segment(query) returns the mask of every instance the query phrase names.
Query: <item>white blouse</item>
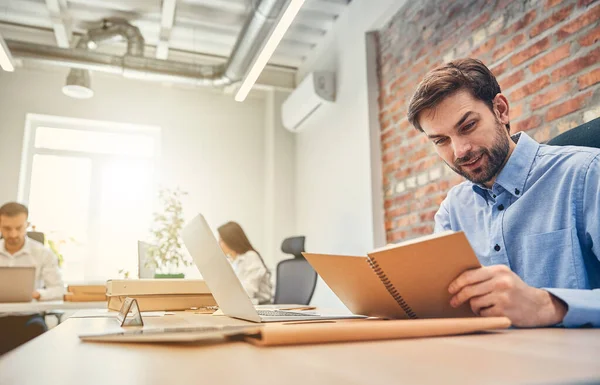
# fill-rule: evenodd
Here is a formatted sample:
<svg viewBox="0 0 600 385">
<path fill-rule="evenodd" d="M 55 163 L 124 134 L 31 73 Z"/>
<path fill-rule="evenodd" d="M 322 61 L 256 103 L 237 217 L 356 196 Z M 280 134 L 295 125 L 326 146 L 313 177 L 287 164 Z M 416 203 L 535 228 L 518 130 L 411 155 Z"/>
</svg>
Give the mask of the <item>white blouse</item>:
<svg viewBox="0 0 600 385">
<path fill-rule="evenodd" d="M 262 262 L 259 255 L 254 251 L 251 250 L 243 254 L 238 255 L 232 263 L 233 268 L 247 293 L 255 304 L 263 304 L 272 302 L 272 288 L 271 275 Z"/>
</svg>

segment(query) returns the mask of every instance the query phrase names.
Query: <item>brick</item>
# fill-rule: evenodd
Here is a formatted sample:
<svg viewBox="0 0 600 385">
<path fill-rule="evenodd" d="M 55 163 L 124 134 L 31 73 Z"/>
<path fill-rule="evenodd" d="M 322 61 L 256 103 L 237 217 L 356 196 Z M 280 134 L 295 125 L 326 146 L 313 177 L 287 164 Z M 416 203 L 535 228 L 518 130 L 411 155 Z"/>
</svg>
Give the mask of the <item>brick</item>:
<svg viewBox="0 0 600 385">
<path fill-rule="evenodd" d="M 482 15 L 472 23 L 471 24 L 469 27 L 469 31 L 474 31 L 478 29 L 485 23 L 489 20 L 490 16 L 490 13 L 485 13 Z"/>
<path fill-rule="evenodd" d="M 547 10 L 561 3 L 564 0 L 547 0 L 544 9 Z"/>
<path fill-rule="evenodd" d="M 490 68 L 491 72 L 498 78 L 499 76 L 505 72 L 508 67 L 508 61 L 505 61 L 500 64 L 495 66 L 495 67 Z"/>
<path fill-rule="evenodd" d="M 430 222 L 434 220 L 434 217 L 437 211 L 438 210 L 429 210 L 420 214 L 419 217 L 421 223 L 426 222 Z"/>
<path fill-rule="evenodd" d="M 558 100 L 563 97 L 570 95 L 571 87 L 572 89 L 571 83 L 568 82 L 554 88 L 542 94 L 535 95 L 532 101 L 530 106 L 532 111 L 538 109 L 542 107 L 550 104 Z"/>
<path fill-rule="evenodd" d="M 505 90 L 520 82 L 525 78 L 525 74 L 523 70 L 520 70 L 508 76 L 498 80 L 499 84 L 500 84 L 501 88 Z"/>
<path fill-rule="evenodd" d="M 541 128 L 537 130 L 533 136 L 533 137 L 536 141 L 540 143 L 544 143 L 550 139 L 550 127 L 551 126 L 547 125 L 546 126 Z"/>
<path fill-rule="evenodd" d="M 510 40 L 503 45 L 493 53 L 493 57 L 494 61 L 498 60 L 505 56 L 509 55 L 510 53 L 514 52 L 515 48 L 519 46 L 523 42 L 525 38 L 525 34 L 520 34 L 515 36 Z"/>
<path fill-rule="evenodd" d="M 488 25 L 486 29 L 488 36 L 492 36 L 496 34 L 501 31 L 504 25 L 505 19 L 503 14 L 502 13 L 499 17 L 494 20 Z"/>
<path fill-rule="evenodd" d="M 536 93 L 550 84 L 550 78 L 547 74 L 543 76 L 538 78 L 528 83 L 512 92 L 509 97 L 509 100 L 513 101 L 517 101 Z"/>
<path fill-rule="evenodd" d="M 513 124 L 511 124 L 511 133 L 514 133 L 513 134 L 518 132 L 525 131 L 533 129 L 537 127 L 541 124 L 541 119 L 539 116 L 535 115 L 520 121 Z"/>
<path fill-rule="evenodd" d="M 570 22 L 558 30 L 557 35 L 559 40 L 563 39 L 578 31 L 591 23 L 596 22 L 600 19 L 600 5 L 588 10 L 580 16 L 574 20 Z"/>
<path fill-rule="evenodd" d="M 529 67 L 532 73 L 538 73 L 566 58 L 569 57 L 571 48 L 571 43 L 567 43 L 534 61 Z"/>
<path fill-rule="evenodd" d="M 556 119 L 582 109 L 585 105 L 586 100 L 591 96 L 592 92 L 589 91 L 569 100 L 550 108 L 547 112 L 545 117 L 546 123 Z"/>
<path fill-rule="evenodd" d="M 568 17 L 572 12 L 574 5 L 570 5 L 565 7 L 554 13 L 549 17 L 536 25 L 530 30 L 529 37 L 534 37 L 547 30 L 564 20 L 568 18 Z"/>
<path fill-rule="evenodd" d="M 405 240 L 408 236 L 407 232 L 402 230 L 394 230 L 396 231 L 389 232 L 387 235 L 387 241 L 388 243 L 392 243 L 400 241 Z"/>
<path fill-rule="evenodd" d="M 556 82 L 567 77 L 572 75 L 582 70 L 599 62 L 600 60 L 600 47 L 590 52 L 585 56 L 575 59 L 563 66 L 557 69 L 552 72 L 552 80 Z"/>
<path fill-rule="evenodd" d="M 600 41 L 600 26 L 598 26 L 590 31 L 590 32 L 583 36 L 578 40 L 580 45 L 584 47 L 593 45 L 599 41 Z"/>
<path fill-rule="evenodd" d="M 487 40 L 484 44 L 480 45 L 477 49 L 473 51 L 472 55 L 469 56 L 474 57 L 480 57 L 490 51 L 496 44 L 496 37 Z"/>
<path fill-rule="evenodd" d="M 523 104 L 517 104 L 519 105 L 511 106 L 509 111 L 510 119 L 513 120 L 518 118 L 522 115 L 523 111 Z"/>
<path fill-rule="evenodd" d="M 578 80 L 579 89 L 582 90 L 595 84 L 600 83 L 600 68 L 598 68 L 594 70 L 579 77 Z"/>
<path fill-rule="evenodd" d="M 540 53 L 547 50 L 550 46 L 550 39 L 551 38 L 547 37 L 513 55 L 510 60 L 513 65 L 516 66 L 536 56 Z"/>
<path fill-rule="evenodd" d="M 535 19 L 537 15 L 536 10 L 532 10 L 526 14 L 519 20 L 511 25 L 502 32 L 502 36 L 510 36 L 531 24 Z"/>
<path fill-rule="evenodd" d="M 578 7 L 585 7 L 598 0 L 579 0 L 578 3 Z"/>
<path fill-rule="evenodd" d="M 381 138 L 382 141 L 384 141 L 388 140 L 392 138 L 397 134 L 396 130 L 392 129 L 390 129 L 382 133 Z"/>
</svg>

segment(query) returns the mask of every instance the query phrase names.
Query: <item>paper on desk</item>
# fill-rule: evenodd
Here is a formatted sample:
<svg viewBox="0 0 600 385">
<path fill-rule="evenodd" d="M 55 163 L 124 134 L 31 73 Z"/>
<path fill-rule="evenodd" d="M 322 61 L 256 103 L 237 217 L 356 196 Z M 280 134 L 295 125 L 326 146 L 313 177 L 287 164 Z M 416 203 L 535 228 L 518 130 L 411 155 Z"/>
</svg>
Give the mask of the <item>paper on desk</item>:
<svg viewBox="0 0 600 385">
<path fill-rule="evenodd" d="M 107 309 L 85 309 L 77 311 L 71 318 L 116 318 L 118 312 Z M 157 311 L 150 311 L 148 312 L 141 312 L 142 317 L 161 317 L 165 315 L 170 315 L 174 314 L 173 312 Z"/>
</svg>

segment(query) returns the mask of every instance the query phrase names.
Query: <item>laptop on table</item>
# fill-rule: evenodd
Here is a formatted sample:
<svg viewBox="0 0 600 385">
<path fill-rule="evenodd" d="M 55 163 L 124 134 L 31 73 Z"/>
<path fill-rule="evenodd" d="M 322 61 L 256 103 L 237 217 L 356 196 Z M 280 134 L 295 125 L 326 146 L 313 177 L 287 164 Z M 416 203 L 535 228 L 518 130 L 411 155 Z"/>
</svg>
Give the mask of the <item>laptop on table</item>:
<svg viewBox="0 0 600 385">
<path fill-rule="evenodd" d="M 366 316 L 354 315 L 325 315 L 279 310 L 269 310 L 257 309 L 247 294 L 227 258 L 223 252 L 204 217 L 200 214 L 193 219 L 183 230 L 182 237 L 187 248 L 202 276 L 223 313 L 228 316 L 258 323 L 267 322 L 298 321 L 361 318 Z"/>
<path fill-rule="evenodd" d="M 31 302 L 33 293 L 35 289 L 35 267 L 32 266 L 20 267 L 0 267 L 0 303 L 17 302 Z"/>
</svg>

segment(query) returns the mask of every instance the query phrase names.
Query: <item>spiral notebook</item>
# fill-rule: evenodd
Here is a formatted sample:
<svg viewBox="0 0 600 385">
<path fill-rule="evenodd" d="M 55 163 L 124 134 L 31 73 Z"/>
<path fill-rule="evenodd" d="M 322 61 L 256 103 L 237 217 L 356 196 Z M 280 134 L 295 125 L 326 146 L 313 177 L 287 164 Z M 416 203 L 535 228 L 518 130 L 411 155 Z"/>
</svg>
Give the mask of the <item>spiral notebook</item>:
<svg viewBox="0 0 600 385">
<path fill-rule="evenodd" d="M 464 233 L 448 231 L 442 233 L 425 236 L 375 250 L 366 256 L 356 256 L 303 253 L 307 260 L 332 290 L 353 313 L 377 317 L 397 319 L 439 318 L 471 317 L 475 316 L 467 303 L 457 309 L 450 306 L 451 295 L 448 291 L 449 284 L 464 271 L 481 266 Z"/>
</svg>

